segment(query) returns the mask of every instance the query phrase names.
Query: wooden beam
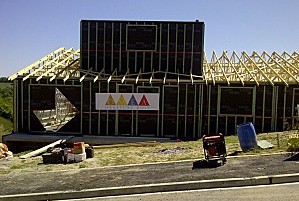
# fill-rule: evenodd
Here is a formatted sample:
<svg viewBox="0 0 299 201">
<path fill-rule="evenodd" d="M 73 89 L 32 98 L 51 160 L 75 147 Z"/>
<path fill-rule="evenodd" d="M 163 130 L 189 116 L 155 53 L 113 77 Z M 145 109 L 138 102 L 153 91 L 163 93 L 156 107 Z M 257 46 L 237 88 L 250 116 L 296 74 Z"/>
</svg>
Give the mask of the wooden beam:
<svg viewBox="0 0 299 201">
<path fill-rule="evenodd" d="M 55 74 L 50 78 L 50 82 L 54 80 L 57 76 L 69 69 L 77 62 L 80 60 L 78 59 L 75 60 L 70 64 L 64 68 L 63 68 L 58 71 L 59 72 Z M 73 68 L 76 68 L 73 70 L 78 69 L 79 71 L 79 67 L 78 66 Z"/>
<path fill-rule="evenodd" d="M 247 66 L 246 64 L 245 66 L 245 64 L 236 53 L 237 52 L 233 51 L 233 55 L 235 55 L 235 56 L 238 60 L 239 62 L 245 69 L 251 77 L 256 82 L 257 86 L 259 86 L 259 82 L 257 80 L 250 71 Z"/>
<path fill-rule="evenodd" d="M 18 158 L 25 159 L 31 157 L 36 156 L 43 153 L 47 151 L 48 148 L 53 147 L 56 145 L 60 144 L 65 142 L 66 140 L 61 139 L 59 140 L 58 140 L 48 145 L 36 150 L 21 156 Z"/>
<path fill-rule="evenodd" d="M 94 79 L 93 81 L 96 82 L 97 81 L 100 76 L 101 78 L 101 76 L 104 71 L 104 66 L 102 69 Z"/>
<path fill-rule="evenodd" d="M 111 74 L 107 80 L 108 84 L 110 82 L 113 76 L 116 72 L 117 69 L 115 69 L 112 74 Z"/>
<path fill-rule="evenodd" d="M 121 81 L 121 83 L 124 83 L 125 79 L 129 72 L 129 67 L 126 72 Z"/>
<path fill-rule="evenodd" d="M 229 65 L 230 66 L 231 66 L 240 80 L 243 86 L 244 86 L 244 82 L 242 78 L 239 73 L 234 66 L 234 65 L 228 57 L 225 51 L 223 51 L 223 55 L 224 57 L 227 61 Z"/>
<path fill-rule="evenodd" d="M 252 59 L 244 50 L 242 53 L 244 57 L 246 57 L 250 62 L 252 64 L 260 71 L 265 79 L 269 81 L 272 86 L 274 86 L 274 84 L 272 80 L 264 73 L 266 72 L 263 72 L 263 71 Z"/>
<path fill-rule="evenodd" d="M 219 58 L 217 56 L 215 51 L 213 51 L 213 56 L 215 59 L 215 61 L 218 65 L 221 70 L 224 77 L 227 82 L 228 86 L 230 85 L 230 82 L 227 75 L 226 75 L 225 71 L 222 66 L 223 65 L 219 62 Z"/>
<path fill-rule="evenodd" d="M 150 79 L 149 80 L 150 85 L 152 82 L 152 81 L 154 74 L 154 70 L 153 68 Z"/>
<path fill-rule="evenodd" d="M 86 75 L 90 74 L 88 73 L 92 70 L 92 66 L 91 68 L 89 68 L 86 72 L 79 80 L 81 82 L 85 79 Z"/>
<path fill-rule="evenodd" d="M 272 55 L 274 55 L 285 62 L 286 63 L 292 68 L 293 68 L 293 70 L 297 71 L 297 75 L 299 73 L 299 69 L 287 60 L 276 52 L 273 52 Z"/>
<path fill-rule="evenodd" d="M 38 80 L 42 79 L 43 76 L 47 75 L 51 72 L 55 70 L 57 69 L 55 68 L 62 67 L 60 66 L 64 67 L 66 66 L 61 63 L 68 61 L 67 60 L 73 59 L 71 58 L 73 55 L 74 54 L 66 55 L 68 53 L 73 53 L 74 51 L 74 49 L 72 48 L 69 49 L 64 52 L 63 53 L 64 57 L 65 56 L 67 57 L 65 58 L 61 61 L 59 62 L 54 66 L 49 69 L 37 78 L 36 81 L 40 81 Z M 78 49 L 77 51 L 79 51 Z"/>
<path fill-rule="evenodd" d="M 285 84 L 286 85 L 288 86 L 288 83 L 274 70 L 262 57 L 258 54 L 256 53 L 258 52 L 253 51 L 253 54 L 257 56 L 264 64 L 265 65 L 273 72 L 274 72 L 274 74 L 282 80 Z"/>
<path fill-rule="evenodd" d="M 137 75 L 136 79 L 135 83 L 137 84 L 142 71 L 141 72 L 141 67 L 138 74 L 138 77 Z"/>
<path fill-rule="evenodd" d="M 60 52 L 66 50 L 64 49 L 66 48 L 62 47 L 58 49 L 45 56 L 37 61 L 36 61 L 23 69 L 12 75 L 7 79 L 12 80 L 13 80 L 19 76 L 17 75 L 22 75 L 26 72 L 30 71 L 33 67 L 40 63 L 42 63 L 42 62 L 47 60 L 48 58 L 53 56 L 59 53 Z"/>
<path fill-rule="evenodd" d="M 283 66 L 280 64 L 274 59 L 266 52 L 264 50 L 263 54 L 267 55 L 269 58 L 270 59 L 277 65 L 282 69 L 292 78 L 298 83 L 299 83 L 298 79 L 292 74 Z"/>
</svg>

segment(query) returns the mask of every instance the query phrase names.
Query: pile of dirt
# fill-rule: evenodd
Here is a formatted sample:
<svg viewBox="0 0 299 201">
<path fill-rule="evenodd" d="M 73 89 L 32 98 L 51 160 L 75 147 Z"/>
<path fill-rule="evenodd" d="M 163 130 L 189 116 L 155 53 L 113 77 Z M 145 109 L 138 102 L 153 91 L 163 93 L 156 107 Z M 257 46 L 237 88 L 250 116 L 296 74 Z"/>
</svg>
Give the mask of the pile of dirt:
<svg viewBox="0 0 299 201">
<path fill-rule="evenodd" d="M 181 153 L 186 149 L 182 147 L 175 147 L 177 148 L 173 148 L 165 149 L 161 150 L 160 153 L 165 154 L 176 154 Z"/>
</svg>

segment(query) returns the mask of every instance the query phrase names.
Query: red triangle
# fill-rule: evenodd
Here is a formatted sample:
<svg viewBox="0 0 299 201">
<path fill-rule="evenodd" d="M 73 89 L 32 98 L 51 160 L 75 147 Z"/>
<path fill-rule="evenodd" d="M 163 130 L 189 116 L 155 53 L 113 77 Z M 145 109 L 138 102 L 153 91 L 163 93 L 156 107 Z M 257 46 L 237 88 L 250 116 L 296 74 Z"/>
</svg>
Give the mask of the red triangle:
<svg viewBox="0 0 299 201">
<path fill-rule="evenodd" d="M 145 95 L 143 95 L 140 101 L 139 105 L 142 106 L 149 106 L 148 100 L 146 99 Z"/>
</svg>

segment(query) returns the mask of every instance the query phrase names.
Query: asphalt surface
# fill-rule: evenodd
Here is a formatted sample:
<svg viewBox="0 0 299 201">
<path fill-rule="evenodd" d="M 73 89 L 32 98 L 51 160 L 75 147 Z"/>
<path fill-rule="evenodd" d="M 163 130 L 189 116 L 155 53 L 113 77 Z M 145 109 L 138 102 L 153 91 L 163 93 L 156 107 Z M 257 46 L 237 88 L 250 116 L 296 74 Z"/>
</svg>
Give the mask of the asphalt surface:
<svg viewBox="0 0 299 201">
<path fill-rule="evenodd" d="M 234 200 L 241 201 L 265 201 L 269 200 L 274 201 L 293 201 L 298 200 L 299 194 L 298 187 L 299 189 L 299 182 L 295 183 L 285 184 L 267 185 L 259 186 L 241 187 L 227 188 L 207 189 L 188 191 L 164 192 L 160 193 L 153 193 L 132 195 L 112 196 L 108 197 L 94 198 L 74 199 L 68 201 L 134 201 L 171 201 L 175 200 L 184 201 L 230 201 Z"/>
<path fill-rule="evenodd" d="M 299 173 L 299 154 L 278 154 L 280 155 L 258 156 L 252 156 L 228 158 L 227 163 L 222 166 L 207 166 L 203 163 L 197 161 L 179 162 L 151 164 L 125 166 L 107 167 L 91 169 L 81 169 L 65 171 L 47 172 L 38 173 L 32 172 L 11 173 L 4 175 L 0 175 L 0 179 L 2 184 L 0 190 L 0 195 L 9 195 L 29 193 L 36 193 L 60 191 L 78 191 L 86 189 L 129 186 L 174 182 L 193 181 L 219 179 L 252 177 L 270 175 Z"/>
</svg>

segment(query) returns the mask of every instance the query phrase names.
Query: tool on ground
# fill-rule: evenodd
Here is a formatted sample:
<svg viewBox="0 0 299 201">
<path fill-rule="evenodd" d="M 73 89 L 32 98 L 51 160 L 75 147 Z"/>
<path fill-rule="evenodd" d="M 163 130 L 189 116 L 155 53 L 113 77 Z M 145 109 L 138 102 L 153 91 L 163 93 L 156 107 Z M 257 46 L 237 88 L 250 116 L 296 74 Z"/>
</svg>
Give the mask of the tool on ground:
<svg viewBox="0 0 299 201">
<path fill-rule="evenodd" d="M 214 162 L 216 163 L 221 162 L 221 166 L 222 165 L 226 162 L 226 158 L 227 154 L 226 153 L 226 149 L 224 137 L 221 133 L 217 134 L 214 134 L 209 136 L 205 135 L 203 137 L 203 146 L 205 158 L 208 162 Z"/>
</svg>

